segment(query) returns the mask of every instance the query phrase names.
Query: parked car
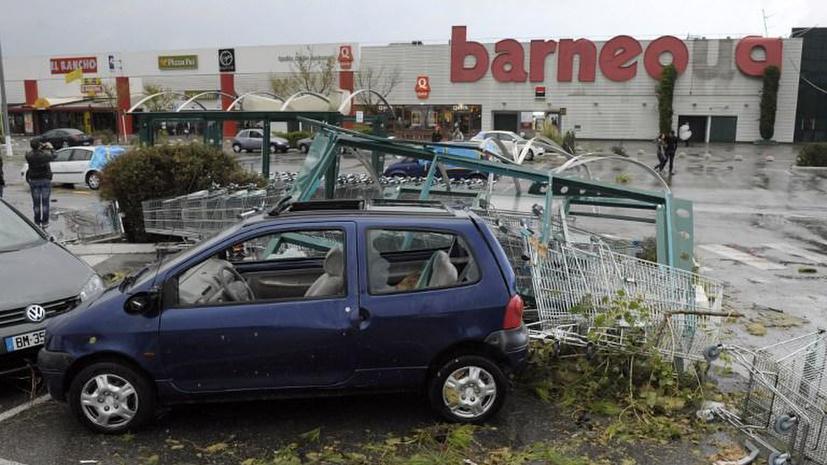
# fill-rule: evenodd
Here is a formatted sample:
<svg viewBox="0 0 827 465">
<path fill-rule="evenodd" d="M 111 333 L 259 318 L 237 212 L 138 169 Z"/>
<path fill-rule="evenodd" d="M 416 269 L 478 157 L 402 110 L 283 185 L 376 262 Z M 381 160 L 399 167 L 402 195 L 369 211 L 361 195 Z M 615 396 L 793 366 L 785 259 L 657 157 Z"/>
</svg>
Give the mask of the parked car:
<svg viewBox="0 0 827 465">
<path fill-rule="evenodd" d="M 0 199 L 0 279 L 0 376 L 27 366 L 24 362 L 28 358 L 33 364 L 40 346 L 44 343 L 46 322 L 73 309 L 81 302 L 89 303 L 103 291 L 103 283 L 90 267 L 61 246 L 51 241 L 49 237 L 4 200 Z"/>
<path fill-rule="evenodd" d="M 298 140 L 297 142 L 297 146 L 302 153 L 307 153 L 309 150 L 311 144 L 312 144 L 314 136 L 310 136 L 312 137 L 303 138 Z"/>
<path fill-rule="evenodd" d="M 410 157 L 406 157 L 388 166 L 383 173 L 385 177 L 426 177 L 430 166 L 428 161 Z M 451 166 L 447 166 L 446 169 L 447 174 L 450 179 L 487 179 L 488 175 L 483 172 L 460 167 Z M 442 177 L 441 171 L 437 170 L 435 176 Z"/>
<path fill-rule="evenodd" d="M 237 153 L 244 151 L 251 152 L 254 150 L 261 150 L 263 141 L 263 130 L 259 129 L 246 129 L 239 132 L 231 142 L 233 151 Z M 283 138 L 275 136 L 271 134 L 270 141 L 270 153 L 281 152 L 287 152 L 289 148 L 289 144 L 287 140 Z"/>
<path fill-rule="evenodd" d="M 77 129 L 71 128 L 58 128 L 49 130 L 41 135 L 34 137 L 33 140 L 44 143 L 47 142 L 51 143 L 54 148 L 62 148 L 78 146 L 88 146 L 93 144 L 94 140 L 92 136 L 88 135 Z"/>
<path fill-rule="evenodd" d="M 66 148 L 55 151 L 53 160 L 50 165 L 53 175 L 52 183 L 57 184 L 86 184 L 90 189 L 95 190 L 99 189 L 102 177 L 102 171 L 106 164 L 126 151 L 125 147 L 117 146 L 85 146 L 81 147 Z M 21 175 L 27 179 L 28 164 L 24 164 L 21 170 Z"/>
<path fill-rule="evenodd" d="M 492 131 L 481 131 L 469 140 L 474 141 L 482 141 L 490 138 L 501 141 L 504 146 L 516 157 L 528 142 L 525 138 L 511 131 L 505 131 L 496 130 Z M 542 155 L 544 152 L 544 148 L 538 145 L 533 145 L 529 148 L 525 158 L 532 161 L 536 155 Z"/>
<path fill-rule="evenodd" d="M 515 289 L 515 277 L 504 251 L 485 222 L 473 214 L 423 202 L 353 201 L 297 203 L 268 215 L 258 215 L 171 258 L 144 268 L 95 300 L 50 322 L 38 363 L 52 398 L 67 402 L 80 422 L 96 432 L 118 433 L 133 429 L 150 420 L 157 406 L 208 400 L 327 395 L 354 391 L 425 390 L 433 408 L 446 419 L 458 422 L 482 422 L 498 411 L 507 396 L 509 373 L 520 368 L 527 355 L 528 334 L 522 321 L 523 302 Z"/>
</svg>

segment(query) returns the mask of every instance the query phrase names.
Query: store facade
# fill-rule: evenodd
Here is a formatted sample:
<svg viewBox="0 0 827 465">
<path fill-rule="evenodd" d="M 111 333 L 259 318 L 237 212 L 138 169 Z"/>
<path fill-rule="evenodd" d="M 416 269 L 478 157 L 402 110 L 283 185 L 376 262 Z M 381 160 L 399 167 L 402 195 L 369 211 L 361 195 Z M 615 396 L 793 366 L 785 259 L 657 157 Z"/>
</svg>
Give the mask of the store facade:
<svg viewBox="0 0 827 465">
<path fill-rule="evenodd" d="M 724 39 L 680 39 L 669 35 L 645 41 L 621 34 L 604 42 L 581 39 L 540 39 L 524 42 L 506 38 L 494 43 L 478 43 L 469 37 L 482 32 L 458 25 L 445 32 L 449 43 L 435 44 L 410 43 L 360 47 L 354 43 L 314 44 L 177 50 L 133 53 L 112 52 L 54 57 L 7 57 L 6 62 L 7 91 L 11 108 L 14 132 L 37 133 L 53 124 L 66 124 L 82 129 L 103 127 L 129 133 L 133 131 L 126 110 L 140 99 L 148 88 L 177 91 L 180 103 L 185 97 L 212 91 L 191 104 L 191 108 L 226 109 L 234 97 L 250 92 L 273 92 L 272 80 L 288 75 L 295 67 L 296 56 L 304 56 L 312 60 L 336 59 L 336 86 L 351 91 L 356 87 L 354 76 L 366 70 L 382 70 L 399 78 L 386 97 L 395 109 L 391 129 L 401 137 L 424 139 L 439 129 L 447 139 L 458 130 L 467 138 L 482 130 L 499 129 L 530 133 L 547 124 L 555 124 L 561 131 L 574 130 L 580 139 L 654 139 L 658 126 L 657 78 L 663 65 L 674 62 L 679 73 L 675 86 L 673 128 L 687 121 L 696 141 L 751 142 L 760 138 L 758 127 L 763 69 L 770 64 L 781 67 L 774 140 L 792 143 L 796 129 L 796 115 L 803 39 L 751 37 Z M 66 79 L 76 69 L 83 71 L 81 79 Z M 232 135 L 233 126 L 227 125 L 224 135 Z"/>
</svg>

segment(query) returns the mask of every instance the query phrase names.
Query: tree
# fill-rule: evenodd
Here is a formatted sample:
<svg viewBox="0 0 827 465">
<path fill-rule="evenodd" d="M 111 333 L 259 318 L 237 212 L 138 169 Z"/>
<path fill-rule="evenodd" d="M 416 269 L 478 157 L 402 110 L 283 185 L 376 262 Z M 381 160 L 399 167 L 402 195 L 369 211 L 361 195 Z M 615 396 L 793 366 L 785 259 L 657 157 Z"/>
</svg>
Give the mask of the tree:
<svg viewBox="0 0 827 465">
<path fill-rule="evenodd" d="M 300 91 L 308 91 L 326 95 L 330 93 L 336 86 L 335 77 L 336 60 L 334 56 L 324 56 L 314 55 L 312 46 L 307 46 L 304 53 L 296 52 L 291 65 L 291 72 L 282 78 L 274 73 L 271 77 L 271 88 L 274 93 L 285 98 Z"/>
<path fill-rule="evenodd" d="M 673 63 L 663 67 L 660 79 L 656 89 L 656 94 L 658 99 L 659 121 L 659 133 L 667 134 L 672 130 L 673 102 L 674 87 L 677 76 L 677 71 Z"/>
<path fill-rule="evenodd" d="M 355 78 L 355 82 L 357 89 L 370 89 L 375 91 L 386 98 L 401 81 L 401 74 L 399 69 L 395 68 L 388 70 L 383 66 L 377 69 L 369 66 L 359 70 L 356 74 Z M 368 113 L 378 114 L 378 108 L 381 101 L 376 95 L 370 92 L 365 92 L 356 97 L 357 101 Z"/>
<path fill-rule="evenodd" d="M 167 111 L 172 110 L 175 99 L 175 96 L 169 93 L 166 93 L 158 96 L 144 103 L 145 110 L 150 112 Z M 143 89 L 144 97 L 164 92 L 168 92 L 171 90 L 158 85 L 148 84 L 144 84 Z"/>
<path fill-rule="evenodd" d="M 778 67 L 774 66 L 768 66 L 764 69 L 763 78 L 763 85 L 760 106 L 760 116 L 759 129 L 761 137 L 765 140 L 771 140 L 774 134 L 774 126 L 776 114 L 777 102 L 777 97 L 780 75 L 780 71 Z"/>
</svg>

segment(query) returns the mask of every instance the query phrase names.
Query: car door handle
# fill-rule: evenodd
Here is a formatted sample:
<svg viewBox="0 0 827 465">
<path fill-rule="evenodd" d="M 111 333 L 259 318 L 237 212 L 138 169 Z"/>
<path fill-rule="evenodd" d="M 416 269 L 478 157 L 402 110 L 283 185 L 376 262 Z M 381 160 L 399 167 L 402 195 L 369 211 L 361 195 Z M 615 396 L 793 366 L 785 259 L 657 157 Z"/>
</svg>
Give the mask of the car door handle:
<svg viewBox="0 0 827 465">
<path fill-rule="evenodd" d="M 371 315 L 370 311 L 363 307 L 359 307 L 359 329 L 362 330 L 366 329 L 370 324 L 370 319 Z"/>
</svg>

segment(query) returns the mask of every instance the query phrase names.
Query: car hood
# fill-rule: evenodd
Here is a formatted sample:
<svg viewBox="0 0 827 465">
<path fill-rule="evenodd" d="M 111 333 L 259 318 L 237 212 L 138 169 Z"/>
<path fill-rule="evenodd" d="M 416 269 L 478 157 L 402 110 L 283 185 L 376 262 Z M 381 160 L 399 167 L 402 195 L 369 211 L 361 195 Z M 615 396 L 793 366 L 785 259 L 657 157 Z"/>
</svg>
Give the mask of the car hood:
<svg viewBox="0 0 827 465">
<path fill-rule="evenodd" d="M 33 303 L 44 303 L 76 296 L 94 273 L 91 267 L 61 247 L 47 240 L 37 245 L 16 251 L 0 253 L 0 310 L 24 307 Z"/>
<path fill-rule="evenodd" d="M 271 142 L 274 142 L 282 144 L 288 144 L 288 143 L 287 139 L 275 136 L 271 136 Z"/>
</svg>

